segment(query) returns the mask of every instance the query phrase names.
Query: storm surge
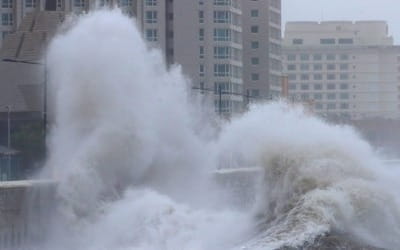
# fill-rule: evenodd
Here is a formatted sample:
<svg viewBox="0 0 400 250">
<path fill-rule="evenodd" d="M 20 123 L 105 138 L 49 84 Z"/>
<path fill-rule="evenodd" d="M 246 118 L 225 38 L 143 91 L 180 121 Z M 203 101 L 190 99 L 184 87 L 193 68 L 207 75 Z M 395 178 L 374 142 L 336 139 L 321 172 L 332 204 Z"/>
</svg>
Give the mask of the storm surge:
<svg viewBox="0 0 400 250">
<path fill-rule="evenodd" d="M 252 106 L 248 112 L 225 122 L 217 122 L 219 117 L 206 117 L 210 112 L 201 107 L 190 92 L 191 81 L 183 76 L 178 64 L 167 69 L 160 51 L 147 47 L 133 20 L 125 16 L 118 10 L 100 10 L 83 15 L 72 21 L 52 40 L 48 52 L 48 59 L 54 117 L 49 144 L 49 156 L 46 169 L 58 183 L 58 204 L 46 245 L 42 249 L 113 249 L 168 250 L 271 249 L 312 245 L 317 238 L 333 232 L 339 232 L 362 244 L 393 249 L 400 244 L 400 218 L 398 170 L 387 167 L 369 145 L 351 128 L 329 125 L 307 113 L 301 108 L 282 102 Z M 253 199 L 242 197 L 245 202 L 255 201 L 247 206 L 235 206 L 230 199 L 238 195 L 235 188 L 227 189 L 215 180 L 215 171 L 221 167 L 259 171 L 251 183 L 254 187 Z"/>
</svg>

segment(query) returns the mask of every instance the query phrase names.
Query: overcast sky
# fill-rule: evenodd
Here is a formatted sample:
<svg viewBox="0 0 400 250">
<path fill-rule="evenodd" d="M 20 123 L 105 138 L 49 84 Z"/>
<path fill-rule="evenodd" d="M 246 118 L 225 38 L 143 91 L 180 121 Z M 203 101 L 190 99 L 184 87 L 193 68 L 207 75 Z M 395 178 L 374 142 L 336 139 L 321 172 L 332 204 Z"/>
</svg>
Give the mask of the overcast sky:
<svg viewBox="0 0 400 250">
<path fill-rule="evenodd" d="M 296 21 L 347 20 L 383 20 L 388 22 L 389 26 L 389 34 L 393 36 L 396 44 L 400 44 L 400 0 L 282 0 L 283 16 L 283 25 L 288 21 Z"/>
</svg>

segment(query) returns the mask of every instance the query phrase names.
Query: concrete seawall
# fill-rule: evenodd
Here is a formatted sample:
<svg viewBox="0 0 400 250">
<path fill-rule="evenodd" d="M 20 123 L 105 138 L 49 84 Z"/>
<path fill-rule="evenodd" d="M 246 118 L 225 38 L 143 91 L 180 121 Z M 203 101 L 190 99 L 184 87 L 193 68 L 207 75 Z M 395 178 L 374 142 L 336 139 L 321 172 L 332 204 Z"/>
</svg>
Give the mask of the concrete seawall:
<svg viewBox="0 0 400 250">
<path fill-rule="evenodd" d="M 0 250 L 7 249 L 27 249 L 43 242 L 47 229 L 46 225 L 49 225 L 52 211 L 55 199 L 56 183 L 51 181 L 10 181 L 8 182 L 0 182 Z"/>
</svg>

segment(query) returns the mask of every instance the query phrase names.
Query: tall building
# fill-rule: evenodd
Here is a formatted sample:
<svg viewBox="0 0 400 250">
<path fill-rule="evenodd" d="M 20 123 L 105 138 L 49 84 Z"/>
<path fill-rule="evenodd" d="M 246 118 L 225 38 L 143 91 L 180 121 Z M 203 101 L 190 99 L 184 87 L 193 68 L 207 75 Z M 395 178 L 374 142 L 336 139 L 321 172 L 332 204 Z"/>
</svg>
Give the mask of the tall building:
<svg viewBox="0 0 400 250">
<path fill-rule="evenodd" d="M 163 52 L 167 66 L 176 63 L 182 65 L 183 73 L 191 79 L 194 90 L 207 95 L 214 103 L 216 111 L 227 116 L 242 112 L 246 103 L 251 100 L 266 100 L 280 93 L 281 59 L 281 0 L 246 1 L 234 0 L 119 0 L 1 0 L 8 3 L 4 13 L 3 35 L 5 36 L 10 32 L 15 31 L 21 22 L 23 16 L 36 10 L 55 10 L 63 12 L 85 12 L 104 5 L 119 6 L 124 12 L 136 17 L 137 23 L 150 47 L 160 48 Z M 8 21 L 11 16 L 12 25 Z"/>
<path fill-rule="evenodd" d="M 280 93 L 281 63 L 281 0 L 250 1 L 230 0 L 202 0 L 194 1 L 180 0 L 168 1 L 147 0 L 138 2 L 138 19 L 145 38 L 150 43 L 163 49 L 167 63 L 177 63 L 182 65 L 183 72 L 192 79 L 194 87 L 198 89 L 214 90 L 215 111 L 229 114 L 242 112 L 246 102 L 250 100 L 266 100 Z"/>
<path fill-rule="evenodd" d="M 262 100 L 269 99 L 280 94 L 281 90 L 281 76 L 282 72 L 281 59 L 281 0 L 247 1 L 243 1 L 243 34 L 244 40 L 243 44 L 244 80 L 246 92 L 254 98 L 259 98 Z"/>
<path fill-rule="evenodd" d="M 283 51 L 284 71 L 289 80 L 289 93 L 291 98 L 309 103 L 316 113 L 333 118 L 357 120 L 376 117 L 393 119 L 400 118 L 400 46 L 393 46 L 393 39 L 388 34 L 388 27 L 385 21 L 362 21 L 356 22 L 332 21 L 330 22 L 287 22 L 283 43 Z"/>
</svg>

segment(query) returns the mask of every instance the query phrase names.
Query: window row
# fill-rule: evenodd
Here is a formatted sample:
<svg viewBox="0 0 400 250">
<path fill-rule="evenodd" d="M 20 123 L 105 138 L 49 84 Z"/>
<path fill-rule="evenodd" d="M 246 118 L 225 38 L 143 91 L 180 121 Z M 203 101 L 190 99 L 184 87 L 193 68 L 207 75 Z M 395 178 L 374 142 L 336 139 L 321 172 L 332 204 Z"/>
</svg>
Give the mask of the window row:
<svg viewBox="0 0 400 250">
<path fill-rule="evenodd" d="M 242 93 L 242 89 L 243 89 L 241 84 L 234 83 L 230 82 L 215 82 L 214 85 L 214 93 L 217 94 L 218 94 L 220 90 L 222 92 L 235 93 Z"/>
<path fill-rule="evenodd" d="M 327 94 L 321 93 L 302 93 L 299 95 L 303 96 L 307 96 L 307 99 L 317 100 L 322 100 L 324 99 L 332 101 L 333 100 L 349 100 L 349 94 L 347 93 L 339 93 L 341 94 L 333 93 L 325 93 Z"/>
<path fill-rule="evenodd" d="M 214 64 L 214 76 L 217 77 L 231 77 L 239 79 L 242 79 L 242 68 L 234 65 L 228 64 Z"/>
<path fill-rule="evenodd" d="M 332 54 L 325 54 L 327 55 L 319 54 L 312 54 L 314 55 L 306 54 L 299 54 L 301 55 L 293 54 L 288 54 L 287 56 L 287 60 L 290 61 L 294 61 L 298 58 L 302 61 L 307 61 L 311 59 L 311 58 L 315 61 L 320 61 L 324 59 L 328 60 L 330 61 L 335 60 L 338 58 L 341 60 L 347 60 L 349 59 L 349 55 L 345 54 L 338 55 Z"/>
<path fill-rule="evenodd" d="M 226 46 L 215 46 L 214 49 L 214 58 L 217 59 L 231 59 L 239 61 L 243 60 L 242 59 L 242 51 L 239 49 Z M 200 54 L 204 53 L 204 48 L 202 45 L 200 48 Z"/>
<path fill-rule="evenodd" d="M 325 85 L 321 83 L 311 84 L 290 83 L 289 85 L 289 89 L 294 90 L 298 89 L 303 90 L 310 90 L 312 86 L 314 90 L 324 90 L 322 89 L 333 90 L 338 89 L 343 90 L 347 90 L 349 89 L 349 85 L 348 83 L 336 84 L 332 83 L 328 84 Z"/>
<path fill-rule="evenodd" d="M 230 6 L 236 8 L 240 8 L 240 1 L 238 0 L 214 0 L 214 5 L 221 6 Z"/>
<path fill-rule="evenodd" d="M 348 73 L 343 73 L 338 75 L 334 74 L 325 74 L 327 75 L 321 74 L 311 74 L 313 75 L 307 74 L 298 74 L 300 75 L 293 74 L 289 74 L 288 76 L 289 80 L 348 80 L 350 77 Z"/>
<path fill-rule="evenodd" d="M 1 21 L 2 25 L 6 26 L 10 26 L 14 24 L 13 14 L 11 13 L 3 13 L 1 16 Z"/>
<path fill-rule="evenodd" d="M 326 64 L 324 68 L 323 65 L 324 64 L 309 64 L 303 63 L 299 65 L 299 67 L 295 64 L 288 64 L 287 66 L 287 70 L 291 71 L 295 71 L 298 67 L 300 70 L 305 71 L 313 70 L 316 71 L 321 71 L 325 68 L 327 70 L 338 70 L 336 69 L 344 70 L 348 70 L 349 68 L 349 64 L 337 64 L 339 65 L 333 64 Z"/>
</svg>

